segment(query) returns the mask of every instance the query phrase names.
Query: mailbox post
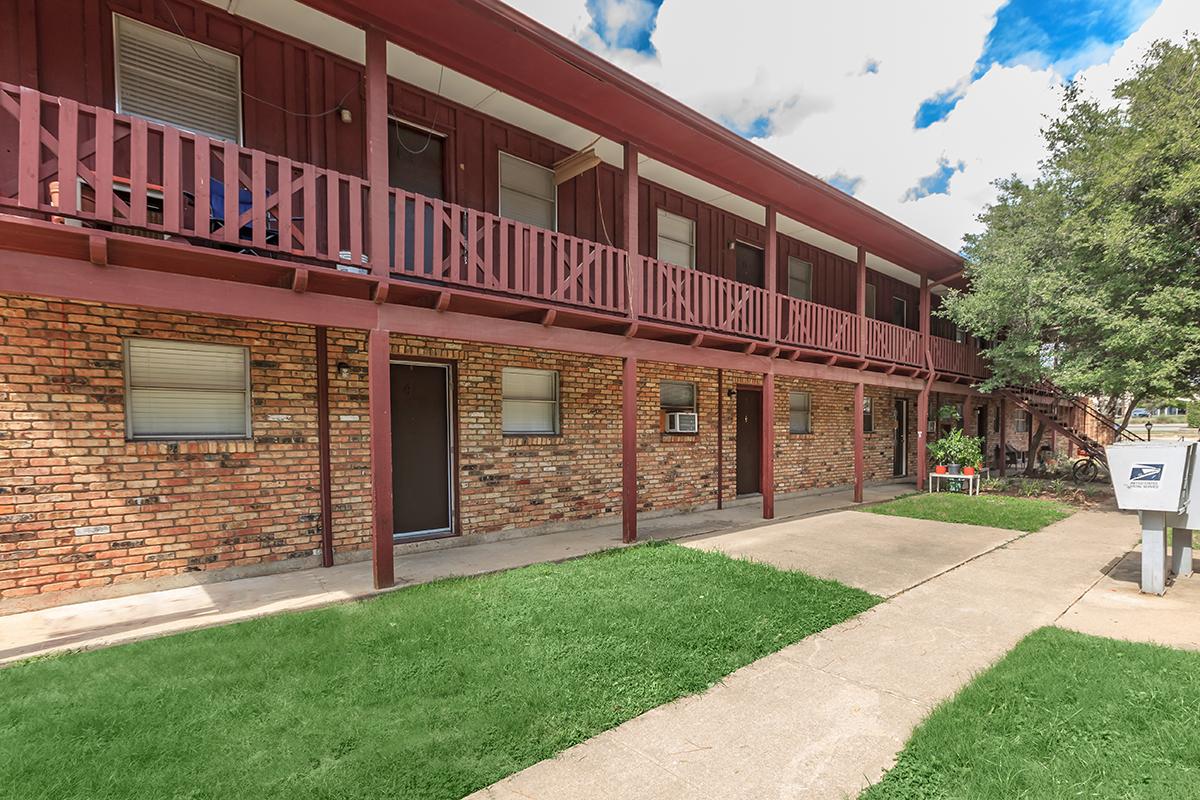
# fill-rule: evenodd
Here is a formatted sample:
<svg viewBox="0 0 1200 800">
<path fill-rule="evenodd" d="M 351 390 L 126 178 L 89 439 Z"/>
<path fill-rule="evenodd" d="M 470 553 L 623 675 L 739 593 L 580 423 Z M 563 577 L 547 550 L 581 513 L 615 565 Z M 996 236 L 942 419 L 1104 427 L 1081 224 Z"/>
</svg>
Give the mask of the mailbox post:
<svg viewBox="0 0 1200 800">
<path fill-rule="evenodd" d="M 1111 477 L 1118 505 L 1121 509 L 1138 511 L 1142 529 L 1142 553 L 1141 592 L 1161 595 L 1165 593 L 1167 576 L 1172 566 L 1178 574 L 1183 574 L 1186 548 L 1186 570 L 1191 571 L 1189 499 L 1195 478 L 1196 442 L 1121 442 L 1106 448 Z M 1174 564 L 1168 564 L 1166 529 L 1173 525 L 1177 528 L 1171 546 L 1175 551 Z M 1187 533 L 1189 547 L 1182 547 L 1183 532 Z M 1200 495 L 1197 495 L 1196 509 L 1200 512 Z M 1195 517 L 1200 523 L 1200 513 Z"/>
</svg>

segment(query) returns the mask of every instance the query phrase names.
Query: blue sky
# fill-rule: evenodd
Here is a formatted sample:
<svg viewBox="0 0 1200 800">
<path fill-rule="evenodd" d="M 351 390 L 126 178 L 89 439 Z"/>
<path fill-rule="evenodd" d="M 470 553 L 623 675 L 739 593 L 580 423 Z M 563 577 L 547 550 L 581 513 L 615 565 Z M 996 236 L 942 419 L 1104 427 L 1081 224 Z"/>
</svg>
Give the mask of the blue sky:
<svg viewBox="0 0 1200 800">
<path fill-rule="evenodd" d="M 1102 103 L 1152 41 L 1200 31 L 1200 0 L 840 0 L 835 4 L 804 0 L 522 0 L 505 0 L 658 88 L 812 174 L 957 250 L 964 234 L 979 230 L 977 215 L 995 196 L 994 180 L 1009 175 L 1032 179 L 1046 150 L 1040 132 L 1060 108 L 1063 82 L 1076 78 Z"/>
<path fill-rule="evenodd" d="M 980 79 L 994 65 L 1008 66 L 1023 65 L 1037 69 L 1054 68 L 1064 79 L 1071 79 L 1082 70 L 1106 60 L 1129 35 L 1138 29 L 1160 4 L 1160 0 L 1011 0 L 999 9 L 983 50 L 965 85 Z M 914 117 L 914 127 L 923 128 L 946 118 L 962 98 L 965 86 L 957 85 L 940 92 L 920 105 Z"/>
</svg>

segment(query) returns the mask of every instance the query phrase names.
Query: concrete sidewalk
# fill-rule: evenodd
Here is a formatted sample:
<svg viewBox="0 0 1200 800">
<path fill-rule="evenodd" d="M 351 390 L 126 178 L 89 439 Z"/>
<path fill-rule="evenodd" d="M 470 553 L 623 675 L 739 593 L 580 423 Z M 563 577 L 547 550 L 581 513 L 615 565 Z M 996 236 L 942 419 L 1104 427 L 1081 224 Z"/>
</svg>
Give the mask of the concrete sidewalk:
<svg viewBox="0 0 1200 800">
<path fill-rule="evenodd" d="M 312 569 L 162 590 L 0 616 L 0 664 L 60 650 L 94 648 L 281 612 L 322 606 L 373 595 L 370 562 L 362 561 L 321 569 Z M 414 546 L 398 545 L 394 568 L 398 588 L 450 577 L 482 574 L 543 562 L 562 560 L 621 546 L 620 520 L 607 524 L 573 528 L 562 532 L 487 541 L 473 545 L 471 536 Z M 737 501 L 725 509 L 655 517 L 639 521 L 640 539 L 666 539 L 749 529 L 770 524 L 762 519 L 759 501 Z M 786 497 L 776 501 L 776 520 L 801 517 L 853 506 L 851 491 L 845 490 Z M 865 488 L 865 502 L 879 502 L 914 490 L 909 484 L 889 484 Z"/>
<path fill-rule="evenodd" d="M 1138 536 L 1136 520 L 1113 512 L 1081 512 L 1040 532 L 996 546 L 928 578 L 912 573 L 918 584 L 864 614 L 738 670 L 709 691 L 662 706 L 472 795 L 475 800 L 546 800 L 553 798 L 676 798 L 724 800 L 735 798 L 841 798 L 854 796 L 885 773 L 916 725 L 938 704 L 950 698 L 977 673 L 991 665 L 1033 629 L 1050 624 L 1103 576 L 1103 571 L 1132 547 Z M 906 525 L 928 526 L 932 523 L 853 513 L 834 516 L 873 517 L 872 524 L 899 531 Z M 754 555 L 768 561 L 778 551 L 789 565 L 804 561 L 803 548 L 779 549 L 763 546 Z M 827 517 L 800 527 L 818 527 L 832 518 Z M 856 553 L 865 563 L 871 554 Z M 771 535 L 766 528 L 753 536 Z"/>
</svg>

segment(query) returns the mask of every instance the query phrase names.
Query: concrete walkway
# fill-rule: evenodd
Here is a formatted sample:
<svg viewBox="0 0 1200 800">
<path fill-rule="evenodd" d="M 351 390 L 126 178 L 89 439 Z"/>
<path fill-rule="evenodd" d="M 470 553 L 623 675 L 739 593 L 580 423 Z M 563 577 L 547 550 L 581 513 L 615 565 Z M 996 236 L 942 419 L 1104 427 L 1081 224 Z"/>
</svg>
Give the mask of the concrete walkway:
<svg viewBox="0 0 1200 800">
<path fill-rule="evenodd" d="M 936 705 L 952 697 L 972 676 L 994 663 L 1030 631 L 1053 622 L 1130 550 L 1138 535 L 1136 520 L 1113 512 L 1081 512 L 1042 531 L 1010 541 L 1013 532 L 978 530 L 899 518 L 850 512 L 771 527 L 738 537 L 710 537 L 700 544 L 830 575 L 884 593 L 896 586 L 872 561 L 878 558 L 903 568 L 910 587 L 870 611 L 743 668 L 709 691 L 662 706 L 472 795 L 476 800 L 548 800 L 552 798 L 677 798 L 727 800 L 734 798 L 850 798 L 884 774 L 914 728 Z M 886 548 L 890 537 L 958 549 L 940 561 L 904 560 L 906 544 L 879 551 L 853 548 L 853 558 L 839 562 L 828 554 L 838 536 L 860 538 L 867 545 Z"/>
<path fill-rule="evenodd" d="M 330 567 L 202 584 L 0 616 L 0 664 L 60 650 L 94 648 L 281 612 L 327 605 L 373 595 L 370 562 L 363 561 Z M 472 536 L 398 548 L 394 566 L 398 588 L 448 577 L 483 574 L 541 562 L 562 560 L 621 546 L 620 521 L 597 526 L 579 527 L 558 533 L 493 540 L 473 545 Z M 724 509 L 639 520 L 640 537 L 664 539 L 745 530 L 766 524 L 761 518 L 761 504 L 756 500 L 739 501 Z M 794 496 L 776 500 L 777 520 L 808 516 L 854 505 L 850 490 Z M 879 502 L 914 490 L 910 484 L 890 484 L 866 488 L 865 502 Z"/>
</svg>

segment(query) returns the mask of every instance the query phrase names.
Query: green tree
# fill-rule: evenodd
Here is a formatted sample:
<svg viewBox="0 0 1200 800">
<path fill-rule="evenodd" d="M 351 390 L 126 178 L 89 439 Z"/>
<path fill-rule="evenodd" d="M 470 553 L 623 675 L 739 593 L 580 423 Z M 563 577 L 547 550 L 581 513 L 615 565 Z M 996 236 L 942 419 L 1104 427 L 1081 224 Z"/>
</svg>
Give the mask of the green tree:
<svg viewBox="0 0 1200 800">
<path fill-rule="evenodd" d="M 984 390 L 1048 379 L 1070 393 L 1107 397 L 1112 408 L 1122 401 L 1128 412 L 1146 397 L 1193 395 L 1200 384 L 1200 78 L 1200 39 L 1155 43 L 1133 74 L 1117 86 L 1111 106 L 1089 98 L 1078 83 L 1066 86 L 1059 116 L 1043 131 L 1049 152 L 1032 184 L 1012 177 L 998 181 L 999 198 L 980 215 L 986 230 L 966 239 L 968 292 L 951 291 L 940 312 L 962 328 L 991 343 L 985 348 L 993 373 Z"/>
</svg>

